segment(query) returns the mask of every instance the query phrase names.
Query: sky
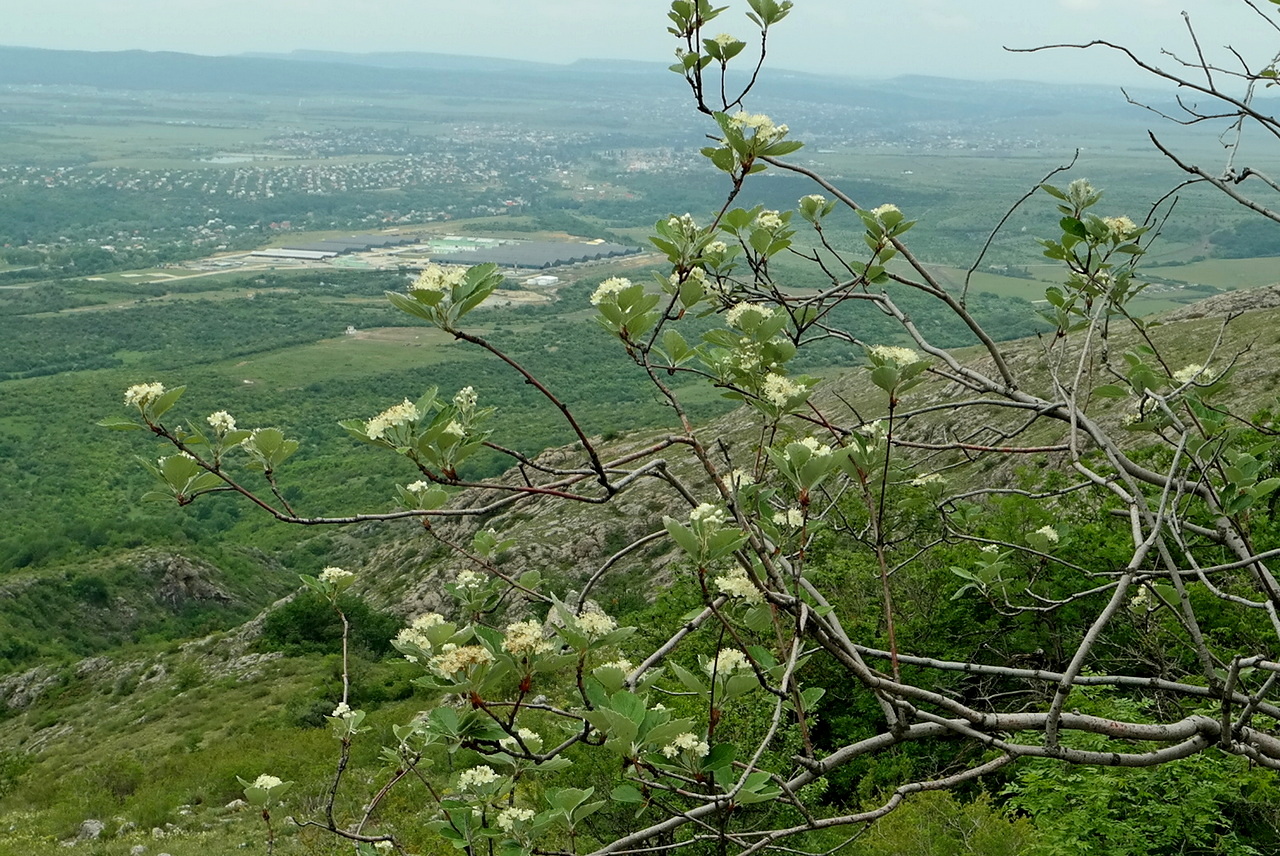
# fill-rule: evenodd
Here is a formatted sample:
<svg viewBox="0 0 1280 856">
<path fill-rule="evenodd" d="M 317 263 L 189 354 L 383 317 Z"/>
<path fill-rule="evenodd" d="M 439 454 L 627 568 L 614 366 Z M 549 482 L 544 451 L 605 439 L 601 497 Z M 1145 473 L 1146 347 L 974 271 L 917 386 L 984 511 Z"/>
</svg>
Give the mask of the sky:
<svg viewBox="0 0 1280 856">
<path fill-rule="evenodd" d="M 89 50 L 169 50 L 213 55 L 307 49 L 359 52 L 412 51 L 499 57 L 561 63 L 604 57 L 667 62 L 676 44 L 665 31 L 668 0 L 400 0 L 45 0 L 5 19 L 0 45 Z M 967 0 L 796 0 L 792 15 L 770 35 L 771 67 L 879 78 L 918 74 L 963 78 L 1131 84 L 1144 78 L 1128 62 L 1099 50 L 1013 54 L 1002 49 L 1101 38 L 1125 44 L 1144 56 L 1168 65 L 1174 61 L 1158 54 L 1163 47 L 1187 58 L 1195 54 L 1181 12 L 1188 12 L 1207 54 L 1226 64 L 1231 56 L 1221 48 L 1228 43 L 1262 66 L 1280 49 L 1280 33 L 1247 7 L 1250 1 L 1279 23 L 1278 9 L 1266 0 Z M 730 8 L 710 25 L 711 35 L 724 31 L 743 38 L 751 33 L 745 0 L 719 0 Z"/>
</svg>

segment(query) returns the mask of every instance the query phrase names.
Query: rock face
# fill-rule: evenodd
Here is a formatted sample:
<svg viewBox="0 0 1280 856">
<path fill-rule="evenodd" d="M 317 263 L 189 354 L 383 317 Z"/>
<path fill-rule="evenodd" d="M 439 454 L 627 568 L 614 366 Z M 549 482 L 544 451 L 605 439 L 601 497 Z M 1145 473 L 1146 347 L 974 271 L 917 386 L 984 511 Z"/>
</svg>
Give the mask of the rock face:
<svg viewBox="0 0 1280 856">
<path fill-rule="evenodd" d="M 105 824 L 102 821 L 94 819 L 86 819 L 81 825 L 77 837 L 81 840 L 95 840 L 100 838 L 105 828 Z"/>
<path fill-rule="evenodd" d="M 1274 308 L 1280 306 L 1280 283 L 1263 287 L 1227 292 L 1163 314 L 1160 319 L 1166 322 L 1182 321 L 1215 316 L 1227 316 L 1247 311 Z"/>
<path fill-rule="evenodd" d="M 27 708 L 48 690 L 60 684 L 62 680 L 60 675 L 47 666 L 39 666 L 24 672 L 10 675 L 0 678 L 0 707 L 6 707 L 13 710 L 21 710 Z"/>
<path fill-rule="evenodd" d="M 159 600 L 176 610 L 190 603 L 230 603 L 232 599 L 228 593 L 210 581 L 216 574 L 216 568 L 174 553 L 150 557 L 140 565 L 139 570 L 142 574 L 157 580 L 156 595 Z"/>
</svg>

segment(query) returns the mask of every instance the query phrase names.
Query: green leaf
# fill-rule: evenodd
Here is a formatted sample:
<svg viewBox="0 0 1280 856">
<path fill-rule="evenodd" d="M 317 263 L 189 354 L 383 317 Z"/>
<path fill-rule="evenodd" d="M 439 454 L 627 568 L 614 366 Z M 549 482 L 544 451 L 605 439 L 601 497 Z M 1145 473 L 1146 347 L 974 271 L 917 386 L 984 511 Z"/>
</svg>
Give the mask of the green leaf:
<svg viewBox="0 0 1280 856">
<path fill-rule="evenodd" d="M 186 386 L 181 386 L 168 390 L 155 401 L 148 409 L 150 414 L 153 419 L 158 419 L 173 406 L 185 391 Z"/>
<path fill-rule="evenodd" d="M 643 794 L 636 787 L 626 784 L 616 786 L 611 792 L 610 797 L 616 802 L 637 804 L 645 801 Z"/>
<path fill-rule="evenodd" d="M 142 430 L 142 426 L 130 420 L 115 418 L 107 418 L 95 423 L 100 427 L 115 431 L 136 430 Z"/>
<path fill-rule="evenodd" d="M 1083 222 L 1073 217 L 1065 217 L 1060 220 L 1060 226 L 1064 233 L 1083 239 L 1087 238 L 1088 233 Z"/>
</svg>

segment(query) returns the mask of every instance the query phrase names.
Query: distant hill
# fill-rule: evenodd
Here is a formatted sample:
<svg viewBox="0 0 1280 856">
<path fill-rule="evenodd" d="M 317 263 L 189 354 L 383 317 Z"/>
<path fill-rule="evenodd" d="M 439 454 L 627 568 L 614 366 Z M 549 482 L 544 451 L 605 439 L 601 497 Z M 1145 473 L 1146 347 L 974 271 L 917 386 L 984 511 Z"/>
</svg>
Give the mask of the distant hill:
<svg viewBox="0 0 1280 856">
<path fill-rule="evenodd" d="M 301 95 L 377 93 L 407 91 L 474 98 L 577 99 L 599 95 L 631 99 L 671 97 L 678 92 L 665 63 L 586 59 L 564 64 L 430 53 L 348 53 L 316 51 L 215 56 L 149 51 L 89 52 L 0 46 L 0 85 L 57 85 L 119 90 Z M 1030 116 L 1082 114 L 1129 122 L 1145 121 L 1146 116 L 1126 103 L 1115 87 L 1004 81 L 982 82 L 909 75 L 887 80 L 867 80 L 775 70 L 758 84 L 757 110 L 797 104 L 832 104 L 893 114 L 897 119 L 996 120 Z M 1150 102 L 1160 105 L 1160 96 L 1152 92 Z"/>
</svg>

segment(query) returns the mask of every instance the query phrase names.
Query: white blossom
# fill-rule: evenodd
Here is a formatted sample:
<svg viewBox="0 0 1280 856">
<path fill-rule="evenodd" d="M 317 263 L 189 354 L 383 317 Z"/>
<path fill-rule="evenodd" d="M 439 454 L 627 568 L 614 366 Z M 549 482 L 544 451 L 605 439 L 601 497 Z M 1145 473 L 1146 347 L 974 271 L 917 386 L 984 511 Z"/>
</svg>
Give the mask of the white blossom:
<svg viewBox="0 0 1280 856">
<path fill-rule="evenodd" d="M 705 249 L 705 253 L 709 255 L 722 255 L 728 250 L 727 245 L 722 241 L 716 240 L 709 243 Z"/>
<path fill-rule="evenodd" d="M 429 490 L 431 486 L 428 482 L 422 480 L 418 480 L 406 486 L 406 490 L 411 493 L 419 493 Z"/>
<path fill-rule="evenodd" d="M 713 41 L 718 45 L 723 48 L 739 42 L 739 40 L 730 34 L 724 33 L 720 33 L 714 37 Z"/>
<path fill-rule="evenodd" d="M 473 409 L 477 402 L 477 395 L 473 387 L 467 386 L 458 391 L 455 395 L 453 401 L 454 405 L 460 410 L 465 411 L 469 411 Z"/>
<path fill-rule="evenodd" d="M 283 783 L 280 778 L 267 774 L 262 774 L 253 782 L 252 787 L 265 790 L 269 790 L 282 784 Z"/>
<path fill-rule="evenodd" d="M 462 589 L 481 589 L 486 583 L 486 578 L 483 574 L 470 570 L 464 570 L 459 572 L 455 579 L 456 585 Z"/>
<path fill-rule="evenodd" d="M 1198 364 L 1190 364 L 1173 373 L 1172 380 L 1180 385 L 1184 385 L 1193 381 L 1205 371 L 1205 366 Z"/>
<path fill-rule="evenodd" d="M 756 314 L 762 320 L 772 317 L 774 313 L 770 307 L 745 302 L 734 305 L 726 314 L 725 320 L 726 326 L 741 329 L 741 323 L 743 316 L 749 313 Z"/>
<path fill-rule="evenodd" d="M 625 658 L 619 658 L 619 659 L 603 664 L 598 668 L 615 668 L 625 674 L 629 674 L 635 668 L 633 663 L 629 660 Z"/>
<path fill-rule="evenodd" d="M 895 204 L 888 203 L 879 206 L 871 210 L 870 213 L 879 220 L 888 214 L 901 214 L 900 210 Z"/>
<path fill-rule="evenodd" d="M 803 204 L 807 201 L 811 201 L 815 206 L 820 207 L 824 206 L 827 201 L 825 197 L 819 194 L 810 194 L 800 198 L 800 203 Z"/>
<path fill-rule="evenodd" d="M 694 524 L 703 524 L 709 526 L 719 526 L 727 521 L 727 513 L 724 508 L 710 503 L 701 503 L 690 512 L 689 521 Z"/>
<path fill-rule="evenodd" d="M 320 574 L 319 579 L 321 582 L 338 585 L 353 579 L 356 574 L 338 567 L 326 567 Z"/>
<path fill-rule="evenodd" d="M 699 757 L 704 757 L 709 753 L 710 748 L 706 741 L 691 733 L 686 732 L 676 736 L 668 745 L 662 748 L 661 753 L 669 759 L 673 759 L 683 751 L 688 751 Z"/>
<path fill-rule="evenodd" d="M 800 439 L 799 444 L 808 449 L 814 457 L 826 457 L 831 456 L 832 452 L 830 447 L 811 436 Z"/>
<path fill-rule="evenodd" d="M 758 228 L 768 231 L 776 231 L 782 228 L 784 224 L 779 212 L 775 210 L 763 210 L 756 216 L 754 225 Z"/>
<path fill-rule="evenodd" d="M 456 420 L 451 420 L 445 427 L 442 433 L 461 438 L 465 437 L 466 432 L 464 427 Z"/>
<path fill-rule="evenodd" d="M 708 660 L 704 666 L 704 670 L 709 675 L 725 676 L 735 672 L 748 670 L 750 666 L 745 655 L 737 649 L 730 648 L 720 650 L 715 658 Z"/>
<path fill-rule="evenodd" d="M 992 543 L 981 545 L 980 550 L 985 553 L 990 554 L 998 553 L 1000 549 L 999 545 Z"/>
<path fill-rule="evenodd" d="M 234 418 L 225 410 L 221 410 L 210 414 L 207 418 L 208 424 L 212 427 L 220 434 L 224 434 L 235 430 L 236 426 Z"/>
<path fill-rule="evenodd" d="M 869 350 L 871 356 L 886 363 L 891 363 L 900 368 L 927 359 L 922 354 L 910 348 L 884 345 L 874 345 Z"/>
<path fill-rule="evenodd" d="M 1051 544 L 1057 544 L 1060 539 L 1059 533 L 1050 525 L 1045 525 L 1035 531 L 1035 534 L 1041 535 Z"/>
<path fill-rule="evenodd" d="M 128 387 L 124 396 L 124 402 L 126 406 L 135 406 L 142 408 L 152 403 L 165 393 L 165 387 L 159 382 L 138 384 Z"/>
<path fill-rule="evenodd" d="M 632 285 L 632 283 L 629 279 L 622 277 L 610 277 L 599 284 L 591 296 L 590 301 L 592 305 L 598 305 L 607 298 L 613 295 L 616 295 Z"/>
<path fill-rule="evenodd" d="M 388 430 L 394 426 L 406 424 L 415 421 L 418 417 L 417 407 L 407 397 L 400 404 L 394 405 L 368 421 L 365 427 L 365 433 L 372 439 L 384 439 Z"/>
<path fill-rule="evenodd" d="M 775 525 L 798 528 L 804 524 L 804 516 L 800 509 L 794 508 L 782 511 L 775 512 L 772 518 Z"/>
<path fill-rule="evenodd" d="M 466 272 L 466 268 L 458 266 L 442 266 L 434 264 L 428 264 L 410 287 L 410 291 L 426 291 L 444 293 L 463 282 Z"/>
<path fill-rule="evenodd" d="M 449 650 L 445 650 L 439 655 L 432 659 L 431 665 L 443 675 L 451 676 L 474 667 L 483 666 L 493 663 L 494 659 L 486 648 L 476 645 L 453 647 Z"/>
<path fill-rule="evenodd" d="M 535 812 L 529 809 L 510 806 L 499 812 L 496 820 L 497 826 L 509 835 L 519 824 L 526 823 L 534 818 Z"/>
<path fill-rule="evenodd" d="M 534 619 L 509 624 L 501 647 L 518 658 L 548 652 L 552 647 L 551 643 L 543 637 L 542 625 Z"/>
<path fill-rule="evenodd" d="M 803 392 L 804 388 L 785 377 L 771 372 L 766 375 L 761 386 L 762 397 L 772 404 L 778 407 L 785 407 L 789 401 Z"/>
<path fill-rule="evenodd" d="M 580 630 L 590 638 L 595 639 L 601 638 L 616 629 L 616 621 L 604 612 L 597 610 L 587 610 L 577 617 L 577 623 Z"/>
<path fill-rule="evenodd" d="M 485 764 L 462 771 L 458 779 L 458 788 L 465 790 L 469 790 L 498 781 L 500 777 L 493 769 Z"/>
<path fill-rule="evenodd" d="M 498 742 L 501 747 L 508 751 L 516 751 L 519 747 L 521 741 L 533 751 L 537 751 L 541 748 L 542 740 L 538 733 L 530 729 L 521 727 L 516 730 L 516 736 L 509 736 L 501 738 Z"/>
<path fill-rule="evenodd" d="M 747 575 L 745 570 L 736 565 L 731 571 L 718 577 L 714 581 L 717 590 L 729 596 L 741 598 L 750 603 L 758 603 L 763 602 L 763 595 Z"/>
<path fill-rule="evenodd" d="M 762 114 L 749 114 L 741 110 L 730 119 L 733 125 L 741 131 L 751 130 L 756 140 L 766 144 L 776 141 L 786 135 L 790 129 L 784 124 L 776 125 L 769 116 Z"/>
<path fill-rule="evenodd" d="M 1138 227 L 1136 225 L 1133 220 L 1126 216 L 1102 218 L 1113 240 L 1121 241 L 1126 240 L 1131 237 Z"/>
<path fill-rule="evenodd" d="M 736 491 L 756 483 L 754 476 L 751 473 L 741 469 L 735 469 L 730 473 L 729 480 L 730 484 Z"/>
</svg>

